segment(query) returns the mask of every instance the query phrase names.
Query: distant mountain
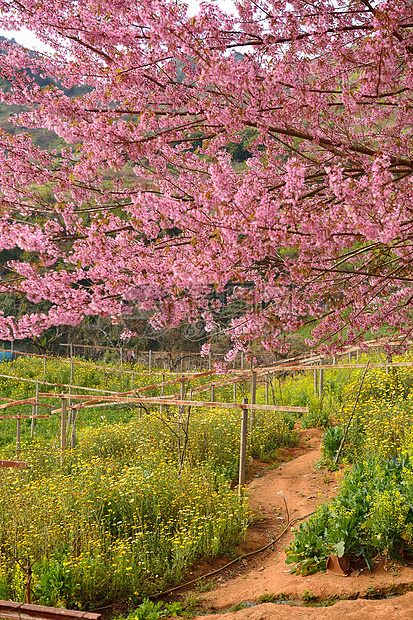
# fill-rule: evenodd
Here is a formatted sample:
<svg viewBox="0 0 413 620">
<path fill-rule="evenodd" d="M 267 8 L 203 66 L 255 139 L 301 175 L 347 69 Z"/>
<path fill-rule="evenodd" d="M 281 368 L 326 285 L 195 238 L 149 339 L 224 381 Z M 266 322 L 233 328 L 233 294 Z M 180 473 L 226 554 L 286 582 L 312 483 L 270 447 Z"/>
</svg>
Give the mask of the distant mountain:
<svg viewBox="0 0 413 620">
<path fill-rule="evenodd" d="M 55 149 L 60 150 L 66 143 L 58 136 L 54 132 L 44 129 L 36 129 L 30 128 L 29 131 L 33 138 L 33 143 L 40 148 L 47 150 Z M 11 134 L 23 133 L 27 128 L 15 126 L 7 121 L 10 117 L 26 110 L 25 106 L 13 105 L 9 105 L 0 102 L 0 128 Z M 43 76 L 29 71 L 29 73 L 40 87 L 44 87 L 54 85 L 58 88 L 62 88 L 62 84 L 48 76 Z M 64 90 L 65 94 L 70 97 L 77 97 L 91 91 L 90 87 L 82 86 L 75 86 L 71 88 Z M 10 80 L 0 78 L 0 89 L 7 93 L 11 86 Z M 5 52 L 1 48 L 1 42 L 6 41 L 16 44 L 23 48 L 24 47 L 16 42 L 14 38 L 9 39 L 0 35 L 0 54 Z"/>
</svg>

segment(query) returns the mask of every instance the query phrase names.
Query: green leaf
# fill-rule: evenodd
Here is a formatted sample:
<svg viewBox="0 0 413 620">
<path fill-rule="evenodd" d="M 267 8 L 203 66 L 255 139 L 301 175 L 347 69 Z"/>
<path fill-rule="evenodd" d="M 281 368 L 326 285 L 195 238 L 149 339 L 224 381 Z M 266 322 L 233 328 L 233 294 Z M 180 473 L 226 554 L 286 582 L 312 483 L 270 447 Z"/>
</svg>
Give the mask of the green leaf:
<svg viewBox="0 0 413 620">
<path fill-rule="evenodd" d="M 345 544 L 343 540 L 340 540 L 334 547 L 334 554 L 340 558 L 344 555 L 345 551 Z"/>
</svg>

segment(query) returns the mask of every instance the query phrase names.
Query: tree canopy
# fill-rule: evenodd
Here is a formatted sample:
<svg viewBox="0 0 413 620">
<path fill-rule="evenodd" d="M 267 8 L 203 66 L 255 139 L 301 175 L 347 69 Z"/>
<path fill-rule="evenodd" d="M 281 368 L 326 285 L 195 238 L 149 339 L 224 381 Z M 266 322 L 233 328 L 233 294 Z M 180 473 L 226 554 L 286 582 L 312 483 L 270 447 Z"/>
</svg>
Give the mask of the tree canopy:
<svg viewBox="0 0 413 620">
<path fill-rule="evenodd" d="M 208 331 L 224 328 L 233 340 L 232 355 L 259 339 L 268 349 L 282 345 L 282 334 L 314 319 L 313 343 L 331 350 L 362 339 L 367 329 L 374 333 L 383 325 L 408 337 L 412 332 L 413 134 L 413 3 L 403 0 L 243 0 L 236 3 L 237 15 L 228 15 L 212 2 L 203 2 L 197 15 L 188 15 L 185 3 L 155 0 L 0 0 L 3 28 L 28 27 L 55 52 L 30 53 L 13 43 L 2 43 L 1 74 L 8 85 L 0 94 L 5 105 L 24 105 L 26 110 L 10 119 L 24 131 L 0 131 L 0 251 L 19 248 L 18 259 L 9 261 L 0 281 L 0 292 L 24 294 L 30 302 L 48 301 L 49 310 L 18 318 L 0 315 L 0 338 L 7 339 L 36 335 L 52 325 L 79 323 L 86 314 L 118 317 L 137 308 L 153 310 L 152 324 L 159 327 L 203 320 Z M 55 132 L 68 146 L 50 152 L 33 144 L 29 131 L 40 128 Z M 242 162 L 233 160 L 238 145 L 248 152 Z"/>
</svg>

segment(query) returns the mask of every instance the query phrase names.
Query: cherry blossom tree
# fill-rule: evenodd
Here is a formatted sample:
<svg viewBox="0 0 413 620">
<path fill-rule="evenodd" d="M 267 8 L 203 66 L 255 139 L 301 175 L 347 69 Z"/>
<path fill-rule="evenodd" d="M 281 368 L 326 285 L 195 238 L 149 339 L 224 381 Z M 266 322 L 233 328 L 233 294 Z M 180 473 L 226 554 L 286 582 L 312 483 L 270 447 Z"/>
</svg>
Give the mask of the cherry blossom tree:
<svg viewBox="0 0 413 620">
<path fill-rule="evenodd" d="M 283 334 L 313 320 L 313 345 L 334 350 L 384 326 L 408 336 L 412 333 L 413 133 L 413 3 L 404 0 L 243 0 L 236 4 L 237 15 L 228 15 L 211 2 L 204 2 L 196 16 L 188 16 L 186 4 L 167 0 L 0 0 L 3 28 L 32 30 L 54 52 L 30 54 L 15 44 L 5 44 L 0 58 L 1 72 L 7 86 L 0 95 L 4 104 L 25 106 L 25 110 L 10 119 L 21 133 L 0 131 L 0 250 L 20 249 L 19 259 L 8 262 L 9 273 L 0 281 L 0 291 L 24 295 L 32 302 L 49 301 L 49 311 L 19 318 L 0 316 L 0 337 L 6 339 L 35 335 L 55 324 L 77 324 L 86 315 L 112 316 L 113 321 L 137 308 L 153 311 L 152 324 L 159 327 L 203 320 L 208 331 L 219 329 L 219 317 L 227 310 L 225 329 L 234 343 L 228 359 L 258 339 L 270 350 L 283 344 Z M 51 152 L 35 147 L 29 133 L 37 127 L 53 131 L 65 142 L 61 149 Z M 244 141 L 247 134 L 249 157 L 243 165 L 232 162 L 228 145 Z M 53 77 L 54 83 L 40 87 L 34 76 Z"/>
</svg>

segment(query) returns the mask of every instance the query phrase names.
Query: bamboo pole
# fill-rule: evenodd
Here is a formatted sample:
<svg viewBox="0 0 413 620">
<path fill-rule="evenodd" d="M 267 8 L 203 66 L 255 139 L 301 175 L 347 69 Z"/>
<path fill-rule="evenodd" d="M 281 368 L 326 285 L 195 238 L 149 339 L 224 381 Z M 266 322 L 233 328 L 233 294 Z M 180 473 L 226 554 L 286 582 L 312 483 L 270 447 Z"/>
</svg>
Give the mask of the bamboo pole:
<svg viewBox="0 0 413 620">
<path fill-rule="evenodd" d="M 38 411 L 39 407 L 38 408 L 39 398 L 39 382 L 37 379 L 36 384 L 36 400 L 32 407 L 31 431 L 31 439 L 35 438 L 34 437 L 35 421 L 35 416 L 38 415 Z"/>
<path fill-rule="evenodd" d="M 165 390 L 164 388 L 165 374 L 162 374 L 162 378 L 161 393 L 161 397 L 164 396 Z M 162 414 L 164 411 L 164 405 L 161 404 L 160 407 L 160 413 Z"/>
<path fill-rule="evenodd" d="M 71 342 L 70 344 L 69 350 L 70 354 L 70 372 L 69 395 L 71 395 L 74 376 L 73 353 L 73 345 Z M 69 396 L 68 407 L 69 405 L 68 416 L 67 427 L 69 434 L 71 429 L 72 421 L 72 417 L 73 413 L 72 408 L 72 400 Z"/>
<path fill-rule="evenodd" d="M 318 390 L 318 394 L 319 400 L 322 400 L 323 396 L 323 389 L 324 373 L 324 369 L 322 368 L 320 368 L 319 375 Z"/>
<path fill-rule="evenodd" d="M 357 396 L 354 404 L 352 413 L 350 417 L 346 428 L 345 429 L 340 445 L 334 458 L 334 462 L 337 463 L 338 460 L 345 442 L 350 425 L 354 416 L 364 381 L 369 365 L 369 360 L 368 360 L 361 380 Z"/>
<path fill-rule="evenodd" d="M 72 409 L 72 421 L 71 440 L 71 448 L 74 449 L 76 445 L 76 426 L 77 410 L 73 408 Z"/>
<path fill-rule="evenodd" d="M 256 371 L 252 371 L 251 384 L 251 404 L 254 405 L 256 404 L 256 393 L 257 379 L 257 375 Z M 255 409 L 251 408 L 250 417 L 250 423 L 251 431 L 255 424 Z"/>
<path fill-rule="evenodd" d="M 16 420 L 17 425 L 16 428 L 16 456 L 19 457 L 21 452 L 20 448 L 21 438 L 21 418 L 19 415 Z"/>
<path fill-rule="evenodd" d="M 122 397 L 118 398 L 110 397 L 103 397 L 98 400 L 88 401 L 73 406 L 77 408 L 84 408 L 107 405 L 109 403 L 115 405 L 142 403 L 149 404 L 164 404 L 176 406 L 185 406 L 214 407 L 220 408 L 221 407 L 236 409 L 242 409 L 244 405 L 236 403 L 229 403 L 209 401 L 196 401 L 182 400 L 172 397 L 164 399 L 157 397 L 142 398 L 128 397 Z M 249 409 L 272 411 L 301 412 L 308 412 L 310 408 L 285 405 L 281 406 L 257 404 L 254 405 L 250 404 Z M 56 398 L 56 393 L 40 393 L 40 397 L 49 398 Z M 85 395 L 76 395 L 72 394 L 72 398 L 84 401 Z M 62 410 L 53 408 L 52 413 L 57 413 Z M 64 394 L 63 399 L 69 396 Z M 14 402 L 10 404 L 14 407 Z"/>
<path fill-rule="evenodd" d="M 60 438 L 61 442 L 61 452 L 65 451 L 67 446 L 66 443 L 66 432 L 67 410 L 67 399 L 63 397 L 62 399 L 61 418 L 61 422 L 60 426 L 61 436 Z"/>
<path fill-rule="evenodd" d="M 242 492 L 242 488 L 245 484 L 246 474 L 246 457 L 247 439 L 248 417 L 248 399 L 244 398 L 242 406 L 241 428 L 240 441 L 240 449 L 239 470 L 238 495 L 240 496 Z"/>
</svg>

